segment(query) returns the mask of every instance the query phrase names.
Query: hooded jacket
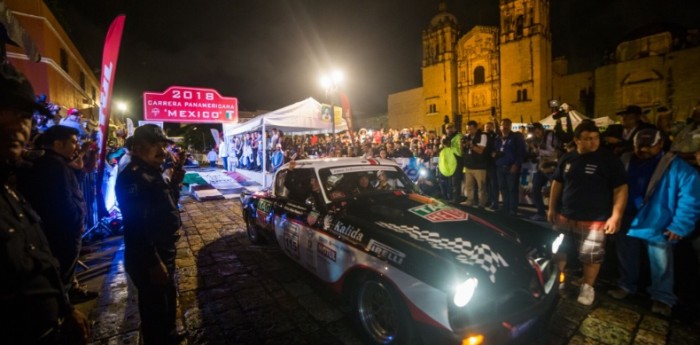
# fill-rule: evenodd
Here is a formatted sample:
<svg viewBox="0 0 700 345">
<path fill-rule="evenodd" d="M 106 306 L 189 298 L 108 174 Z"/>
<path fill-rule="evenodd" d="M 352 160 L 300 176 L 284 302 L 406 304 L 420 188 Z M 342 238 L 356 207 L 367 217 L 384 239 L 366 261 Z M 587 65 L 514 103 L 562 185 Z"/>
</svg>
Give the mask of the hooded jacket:
<svg viewBox="0 0 700 345">
<path fill-rule="evenodd" d="M 643 203 L 631 224 L 628 236 L 639 238 L 652 242 L 668 242 L 664 232 L 668 230 L 682 237 L 688 236 L 695 228 L 695 224 L 700 217 L 700 177 L 697 171 L 681 159 L 671 153 L 667 153 L 662 157 L 653 174 L 646 192 Z"/>
</svg>

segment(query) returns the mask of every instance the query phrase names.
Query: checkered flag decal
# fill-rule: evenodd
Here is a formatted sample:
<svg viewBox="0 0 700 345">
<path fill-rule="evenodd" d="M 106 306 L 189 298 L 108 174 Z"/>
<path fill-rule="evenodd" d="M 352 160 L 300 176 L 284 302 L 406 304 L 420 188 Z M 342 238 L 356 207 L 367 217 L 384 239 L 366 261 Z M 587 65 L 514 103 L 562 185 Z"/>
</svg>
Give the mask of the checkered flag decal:
<svg viewBox="0 0 700 345">
<path fill-rule="evenodd" d="M 438 233 L 426 230 L 422 230 L 415 226 L 398 225 L 381 222 L 376 222 L 376 224 L 384 228 L 400 233 L 407 234 L 412 238 L 419 241 L 426 242 L 433 248 L 441 250 L 448 250 L 456 254 L 455 259 L 462 263 L 473 266 L 478 266 L 487 272 L 491 281 L 495 284 L 495 275 L 499 267 L 508 267 L 507 262 L 502 258 L 500 254 L 493 252 L 487 244 L 482 244 L 472 245 L 470 241 L 458 237 L 453 239 L 445 238 L 441 238 Z"/>
</svg>

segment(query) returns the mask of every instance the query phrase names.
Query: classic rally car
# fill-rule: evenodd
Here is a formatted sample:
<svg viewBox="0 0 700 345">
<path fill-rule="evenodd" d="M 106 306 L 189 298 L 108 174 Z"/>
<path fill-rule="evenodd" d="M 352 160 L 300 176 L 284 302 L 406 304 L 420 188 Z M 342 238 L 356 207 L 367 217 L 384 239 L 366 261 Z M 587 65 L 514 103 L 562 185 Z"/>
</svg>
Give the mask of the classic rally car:
<svg viewBox="0 0 700 345">
<path fill-rule="evenodd" d="M 555 304 L 560 276 L 552 257 L 563 240 L 563 235 L 520 220 L 477 209 L 454 207 L 418 193 L 416 187 L 396 163 L 388 160 L 351 158 L 304 160 L 288 164 L 277 171 L 270 189 L 241 195 L 241 203 L 250 241 L 256 243 L 266 240 L 278 243 L 283 252 L 348 299 L 365 343 L 382 344 L 434 343 L 485 344 L 520 342 L 539 325 L 545 324 Z"/>
</svg>

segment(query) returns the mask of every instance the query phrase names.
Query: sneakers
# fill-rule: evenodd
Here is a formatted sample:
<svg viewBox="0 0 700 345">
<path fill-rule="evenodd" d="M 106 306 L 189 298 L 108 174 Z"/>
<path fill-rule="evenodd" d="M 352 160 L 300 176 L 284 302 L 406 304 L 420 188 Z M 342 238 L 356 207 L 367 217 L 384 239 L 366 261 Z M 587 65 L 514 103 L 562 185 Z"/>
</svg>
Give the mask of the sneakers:
<svg viewBox="0 0 700 345">
<path fill-rule="evenodd" d="M 668 317 L 672 314 L 672 307 L 662 302 L 654 300 L 652 304 L 652 312 L 663 316 Z"/>
<path fill-rule="evenodd" d="M 607 294 L 614 298 L 620 300 L 625 299 L 629 294 L 629 292 L 622 288 L 616 288 L 618 289 L 609 290 Z"/>
<path fill-rule="evenodd" d="M 84 287 L 79 286 L 77 287 L 72 287 L 68 292 L 68 296 L 72 304 L 79 304 L 96 298 L 100 295 L 97 292 L 91 291 Z"/>
<path fill-rule="evenodd" d="M 595 291 L 593 287 L 585 283 L 584 282 L 581 286 L 579 295 L 577 299 L 577 303 L 584 305 L 589 306 L 594 302 L 595 296 Z"/>
</svg>

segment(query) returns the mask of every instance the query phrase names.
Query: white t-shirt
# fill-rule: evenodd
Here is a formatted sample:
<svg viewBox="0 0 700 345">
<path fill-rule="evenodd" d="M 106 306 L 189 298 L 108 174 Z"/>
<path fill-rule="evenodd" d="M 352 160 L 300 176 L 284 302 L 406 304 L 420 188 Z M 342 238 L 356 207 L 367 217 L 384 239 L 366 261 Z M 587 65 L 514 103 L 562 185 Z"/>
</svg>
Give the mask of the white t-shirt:
<svg viewBox="0 0 700 345">
<path fill-rule="evenodd" d="M 208 152 L 207 157 L 210 162 L 212 161 L 216 161 L 218 157 L 217 153 L 216 153 L 213 149 Z"/>
</svg>

